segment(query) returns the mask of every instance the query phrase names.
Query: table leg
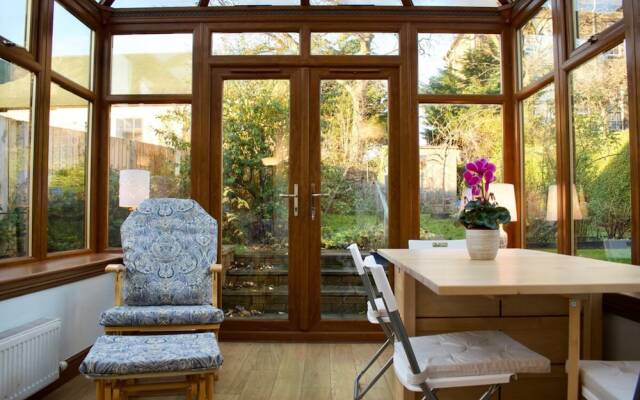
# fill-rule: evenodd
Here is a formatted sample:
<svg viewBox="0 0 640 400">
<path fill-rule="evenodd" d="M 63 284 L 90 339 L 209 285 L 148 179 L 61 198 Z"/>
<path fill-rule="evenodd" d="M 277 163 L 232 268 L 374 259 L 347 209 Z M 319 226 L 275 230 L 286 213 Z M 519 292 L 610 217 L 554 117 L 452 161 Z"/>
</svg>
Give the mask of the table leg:
<svg viewBox="0 0 640 400">
<path fill-rule="evenodd" d="M 101 380 L 97 380 L 95 381 L 96 389 L 96 400 L 104 400 L 105 398 L 105 391 L 104 382 Z"/>
<path fill-rule="evenodd" d="M 105 400 L 113 400 L 112 396 L 113 382 L 111 381 L 106 381 L 105 384 Z"/>
<path fill-rule="evenodd" d="M 577 400 L 579 395 L 579 366 L 581 339 L 581 321 L 582 301 L 581 299 L 571 298 L 569 301 L 569 332 L 567 372 L 568 378 L 567 385 L 567 400 Z"/>
<path fill-rule="evenodd" d="M 396 267 L 394 279 L 395 291 L 395 295 L 397 300 L 399 312 L 405 326 L 408 335 L 413 337 L 416 333 L 415 324 L 415 299 L 416 281 L 408 274 Z M 399 400 L 415 400 L 415 394 L 406 389 L 396 378 L 394 388 L 394 399 Z"/>
<path fill-rule="evenodd" d="M 207 400 L 213 400 L 214 398 L 214 374 L 209 374 L 206 379 L 207 379 L 206 385 L 207 389 Z"/>
</svg>

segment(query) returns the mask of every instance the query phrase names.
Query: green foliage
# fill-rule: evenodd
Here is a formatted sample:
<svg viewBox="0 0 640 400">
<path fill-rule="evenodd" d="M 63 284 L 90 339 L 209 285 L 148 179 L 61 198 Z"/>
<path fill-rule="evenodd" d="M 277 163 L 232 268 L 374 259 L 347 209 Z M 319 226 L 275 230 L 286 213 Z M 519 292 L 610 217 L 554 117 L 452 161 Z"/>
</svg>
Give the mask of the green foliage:
<svg viewBox="0 0 640 400">
<path fill-rule="evenodd" d="M 6 210 L 0 209 L 0 259 L 19 256 L 26 255 L 28 247 L 28 239 L 27 235 L 28 223 L 28 210 L 21 207 L 17 207 L 10 205 Z"/>
<path fill-rule="evenodd" d="M 505 208 L 489 202 L 478 200 L 468 201 L 459 217 L 460 222 L 466 229 L 488 229 L 493 230 L 498 229 L 500 224 L 508 224 L 511 220 L 509 211 Z"/>
<path fill-rule="evenodd" d="M 621 150 L 619 154 L 615 155 L 602 171 L 596 176 L 588 190 L 590 194 L 589 206 L 590 216 L 595 224 L 606 232 L 607 238 L 612 239 L 621 239 L 629 237 L 629 233 L 631 226 L 631 190 L 630 186 L 631 180 L 630 174 L 629 145 L 627 144 Z"/>
<path fill-rule="evenodd" d="M 370 214 L 346 215 L 335 215 L 325 215 L 322 220 L 322 247 L 326 249 L 344 249 L 352 243 L 356 242 L 361 248 L 368 249 L 374 249 L 382 247 L 386 244 L 386 237 L 383 224 L 378 216 Z"/>
<path fill-rule="evenodd" d="M 285 238 L 274 238 L 274 232 L 286 232 L 288 227 L 286 219 L 287 202 L 278 198 L 278 194 L 288 192 L 288 167 L 289 111 L 289 85 L 281 81 L 239 80 L 225 82 L 223 101 L 223 186 L 223 243 L 264 245 L 269 244 L 276 245 Z M 264 158 L 278 158 L 279 164 L 275 166 L 264 165 Z"/>
<path fill-rule="evenodd" d="M 48 221 L 48 251 L 52 252 L 81 249 L 85 247 L 86 197 L 86 178 L 84 164 L 73 167 L 54 171 L 49 178 Z"/>
</svg>

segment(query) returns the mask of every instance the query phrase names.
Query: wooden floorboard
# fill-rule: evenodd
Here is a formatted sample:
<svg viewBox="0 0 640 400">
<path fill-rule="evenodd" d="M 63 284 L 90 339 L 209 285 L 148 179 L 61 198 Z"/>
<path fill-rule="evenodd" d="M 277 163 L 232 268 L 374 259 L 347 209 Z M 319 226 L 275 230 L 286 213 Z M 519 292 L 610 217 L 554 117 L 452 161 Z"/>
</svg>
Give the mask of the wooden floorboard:
<svg viewBox="0 0 640 400">
<path fill-rule="evenodd" d="M 247 399 L 284 400 L 341 400 L 353 398 L 353 382 L 357 370 L 362 368 L 378 347 L 372 344 L 278 343 L 247 343 L 221 342 L 220 346 L 225 360 L 215 387 L 215 400 L 243 400 Z M 83 376 L 79 376 L 46 397 L 45 400 L 93 400 L 95 396 L 94 384 Z M 394 379 L 390 368 L 366 398 L 371 400 L 391 398 L 391 385 Z M 158 399 L 173 400 L 184 399 L 184 396 L 138 397 L 138 399 Z M 380 360 L 379 368 L 385 361 Z"/>
</svg>

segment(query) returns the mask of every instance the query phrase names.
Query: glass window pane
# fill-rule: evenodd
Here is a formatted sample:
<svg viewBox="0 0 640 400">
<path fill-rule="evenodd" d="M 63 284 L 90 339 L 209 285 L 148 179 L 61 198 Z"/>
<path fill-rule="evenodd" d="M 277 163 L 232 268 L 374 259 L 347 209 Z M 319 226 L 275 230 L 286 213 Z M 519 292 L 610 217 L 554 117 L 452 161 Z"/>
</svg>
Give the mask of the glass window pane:
<svg viewBox="0 0 640 400">
<path fill-rule="evenodd" d="M 324 6 L 349 5 L 364 5 L 387 6 L 401 6 L 403 5 L 401 0 L 310 0 L 310 5 Z"/>
<path fill-rule="evenodd" d="M 365 319 L 367 310 L 365 292 L 347 248 L 350 243 L 357 243 L 365 255 L 376 249 L 387 247 L 388 241 L 389 124 L 389 86 L 386 80 L 355 80 L 322 80 L 320 87 L 320 127 L 321 185 L 316 191 L 329 194 L 316 203 L 321 224 L 321 307 L 323 319 Z"/>
<path fill-rule="evenodd" d="M 496 7 L 500 4 L 495 0 L 413 0 L 413 4 L 416 6 L 453 6 L 476 7 Z"/>
<path fill-rule="evenodd" d="M 332 32 L 328 33 L 320 32 L 311 32 L 311 55 L 381 55 L 386 56 L 399 55 L 399 35 L 395 33 L 365 32 Z"/>
<path fill-rule="evenodd" d="M 458 224 L 457 219 L 465 189 L 464 183 L 460 177 L 465 164 L 482 157 L 487 158 L 497 166 L 497 178 L 500 182 L 503 177 L 502 126 L 501 105 L 467 105 L 421 104 L 419 110 L 420 192 L 420 238 L 431 240 L 444 240 L 465 239 L 464 228 Z"/>
<path fill-rule="evenodd" d="M 192 92 L 192 34 L 140 34 L 138 35 L 117 35 L 113 37 L 111 83 L 111 94 L 187 94 Z"/>
<path fill-rule="evenodd" d="M 2 0 L 0 3 L 0 35 L 21 47 L 29 48 L 29 39 L 31 20 L 31 0 Z"/>
<path fill-rule="evenodd" d="M 115 105 L 111 107 L 110 115 L 109 166 L 109 247 L 120 247 L 120 226 L 129 213 L 128 204 L 120 204 L 119 191 L 129 189 L 119 187 L 120 170 L 140 170 L 149 171 L 150 177 L 149 193 L 152 198 L 170 197 L 175 198 L 191 198 L 191 105 L 155 105 L 137 104 L 135 105 Z"/>
<path fill-rule="evenodd" d="M 222 247 L 230 263 L 227 267 L 222 299 L 223 307 L 229 318 L 288 319 L 289 245 L 289 200 L 278 197 L 280 193 L 289 193 L 290 84 L 289 80 L 229 80 L 224 82 L 223 97 L 223 190 Z"/>
<path fill-rule="evenodd" d="M 48 184 L 48 251 L 52 252 L 81 249 L 86 247 L 87 226 L 88 182 L 89 122 L 90 103 L 86 100 L 71 93 L 52 83 L 51 90 L 51 101 L 49 119 Z"/>
<path fill-rule="evenodd" d="M 33 144 L 33 95 L 35 84 L 35 75 L 0 58 L 0 259 L 26 256 L 30 255 L 31 221 L 31 187 Z"/>
<path fill-rule="evenodd" d="M 85 25 L 57 2 L 54 2 L 54 9 L 52 54 L 52 69 L 57 72 L 87 88 L 91 86 L 92 70 L 93 48 L 93 32 Z"/>
<path fill-rule="evenodd" d="M 517 31 L 520 62 L 520 86 L 522 89 L 553 70 L 553 33 L 551 4 L 548 0 L 535 15 Z"/>
<path fill-rule="evenodd" d="M 142 8 L 165 7 L 186 7 L 197 6 L 199 2 L 198 0 L 115 0 L 112 7 L 117 8 Z"/>
<path fill-rule="evenodd" d="M 623 18 L 623 7 L 622 0 L 573 0 L 574 22 L 575 48 L 584 43 L 593 35 L 601 32 Z"/>
<path fill-rule="evenodd" d="M 273 6 L 296 5 L 300 5 L 300 0 L 271 0 L 267 1 L 263 0 L 209 0 L 209 6 Z"/>
<path fill-rule="evenodd" d="M 576 248 L 578 255 L 627 263 L 631 263 L 631 182 L 630 177 L 628 87 L 624 42 L 570 72 L 571 118 L 574 139 L 574 179 L 573 200 Z"/>
<path fill-rule="evenodd" d="M 494 34 L 429 34 L 418 34 L 419 66 L 419 89 L 420 93 L 441 94 L 499 94 L 501 90 L 501 44 L 500 35 Z"/>
<path fill-rule="evenodd" d="M 241 33 L 212 33 L 212 54 L 221 56 L 226 55 L 299 55 L 299 33 L 295 32 L 245 32 Z"/>
<path fill-rule="evenodd" d="M 549 85 L 524 100 L 521 105 L 521 113 L 523 144 L 525 216 L 526 242 L 526 248 L 557 251 L 557 213 L 556 156 L 555 95 L 553 85 Z"/>
</svg>

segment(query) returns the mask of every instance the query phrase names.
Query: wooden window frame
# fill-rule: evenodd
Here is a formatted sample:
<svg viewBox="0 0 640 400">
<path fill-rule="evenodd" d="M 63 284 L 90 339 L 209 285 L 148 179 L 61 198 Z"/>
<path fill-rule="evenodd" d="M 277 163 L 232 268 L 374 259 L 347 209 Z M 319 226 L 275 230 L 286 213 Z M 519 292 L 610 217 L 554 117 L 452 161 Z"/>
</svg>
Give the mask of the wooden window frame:
<svg viewBox="0 0 640 400">
<path fill-rule="evenodd" d="M 214 67 L 327 67 L 334 66 L 349 67 L 373 65 L 399 68 L 400 108 L 406 117 L 400 121 L 402 162 L 400 166 L 402 181 L 398 194 L 406 206 L 399 217 L 411 223 L 401 225 L 397 236 L 389 245 L 400 247 L 419 235 L 419 204 L 418 105 L 429 103 L 452 104 L 502 104 L 504 161 L 506 182 L 511 182 L 522 193 L 521 176 L 520 127 L 518 121 L 518 102 L 550 83 L 554 85 L 556 100 L 556 122 L 558 157 L 557 183 L 561 188 L 558 234 L 559 252 L 567 254 L 573 253 L 572 225 L 563 218 L 571 214 L 568 191 L 571 178 L 568 73 L 594 56 L 626 40 L 629 93 L 631 176 L 633 181 L 640 180 L 640 36 L 640 5 L 631 0 L 624 0 L 624 19 L 601 32 L 597 40 L 574 49 L 569 0 L 551 0 L 554 26 L 554 71 L 526 88 L 517 89 L 517 65 L 516 29 L 529 19 L 546 0 L 522 0 L 494 9 L 455 7 L 410 7 L 411 1 L 405 0 L 405 7 L 310 7 L 306 1 L 299 7 L 234 8 L 221 10 L 213 8 L 134 10 L 105 8 L 109 0 L 99 5 L 83 0 L 57 0 L 94 31 L 95 43 L 93 88 L 84 88 L 51 70 L 51 40 L 53 0 L 33 0 L 29 50 L 0 45 L 0 57 L 36 74 L 34 124 L 33 213 L 32 253 L 29 257 L 0 260 L 0 268 L 18 265 L 27 265 L 51 259 L 74 258 L 84 254 L 120 251 L 107 248 L 108 209 L 107 204 L 108 176 L 109 106 L 114 103 L 146 103 L 151 104 L 190 103 L 192 107 L 192 163 L 192 196 L 207 208 L 211 203 L 211 155 L 207 153 L 211 144 L 210 97 L 210 69 Z M 88 248 L 79 252 L 49 255 L 46 250 L 47 160 L 49 97 L 52 82 L 92 102 L 91 130 L 89 238 Z M 499 33 L 502 40 L 502 95 L 418 95 L 417 35 L 423 33 Z M 136 33 L 193 33 L 193 85 L 191 95 L 109 95 L 111 35 Z M 400 50 L 398 56 L 310 56 L 310 35 L 311 31 L 364 31 L 399 32 Z M 212 32 L 231 32 L 236 31 L 299 31 L 301 56 L 214 56 L 210 54 Z M 640 266 L 640 188 L 632 186 L 632 263 Z M 512 246 L 522 245 L 523 224 L 518 222 L 508 227 Z M 518 206 L 522 215 L 522 199 L 518 196 Z"/>
</svg>

